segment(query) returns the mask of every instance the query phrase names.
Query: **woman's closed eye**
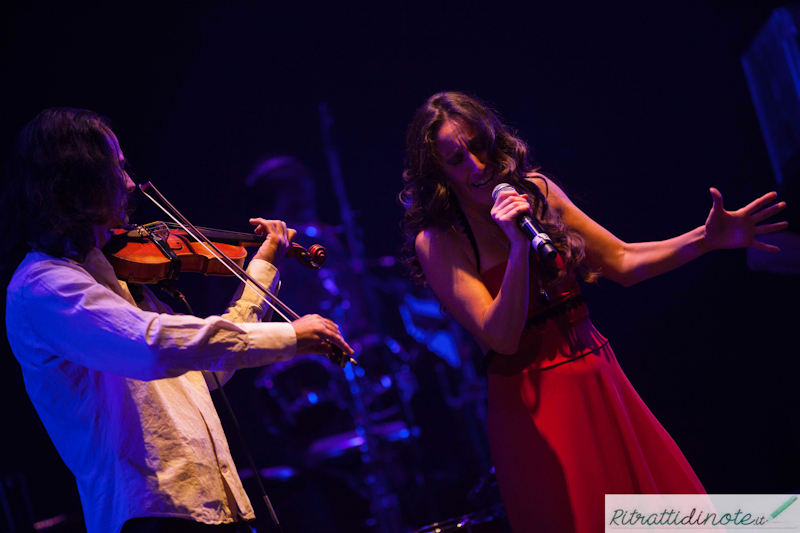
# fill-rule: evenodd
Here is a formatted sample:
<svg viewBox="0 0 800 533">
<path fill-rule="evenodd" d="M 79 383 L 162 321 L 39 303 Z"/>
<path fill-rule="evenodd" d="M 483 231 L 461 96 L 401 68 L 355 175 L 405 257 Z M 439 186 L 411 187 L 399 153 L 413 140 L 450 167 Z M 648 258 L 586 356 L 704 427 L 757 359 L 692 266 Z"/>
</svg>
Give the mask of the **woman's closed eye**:
<svg viewBox="0 0 800 533">
<path fill-rule="evenodd" d="M 456 166 L 461 163 L 464 159 L 463 152 L 460 150 L 454 154 L 447 160 L 447 164 L 454 166 Z"/>
</svg>

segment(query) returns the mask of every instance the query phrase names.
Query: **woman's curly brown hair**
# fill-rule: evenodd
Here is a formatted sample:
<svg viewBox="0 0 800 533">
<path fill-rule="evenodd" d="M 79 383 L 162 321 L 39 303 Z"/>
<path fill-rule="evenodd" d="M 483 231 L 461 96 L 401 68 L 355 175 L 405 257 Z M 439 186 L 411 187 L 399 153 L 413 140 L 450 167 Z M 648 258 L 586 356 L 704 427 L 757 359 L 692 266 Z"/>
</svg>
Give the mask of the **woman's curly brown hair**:
<svg viewBox="0 0 800 533">
<path fill-rule="evenodd" d="M 416 112 L 408 129 L 406 143 L 407 154 L 406 169 L 403 174 L 404 187 L 398 198 L 406 209 L 403 224 L 407 240 L 404 261 L 410 269 L 413 280 L 424 284 L 425 277 L 415 252 L 415 236 L 431 226 L 449 232 L 457 232 L 456 225 L 460 218 L 457 198 L 450 189 L 442 168 L 443 162 L 436 143 L 439 129 L 448 120 L 461 120 L 474 128 L 482 146 L 486 146 L 488 157 L 495 170 L 496 181 L 512 184 L 517 190 L 527 192 L 534 213 L 552 240 L 563 260 L 568 273 L 577 275 L 587 281 L 594 282 L 599 275 L 584 263 L 584 241 L 580 234 L 566 226 L 558 213 L 550 209 L 545 195 L 525 178 L 539 170 L 529 161 L 527 144 L 516 136 L 514 131 L 502 122 L 495 111 L 478 99 L 459 92 L 442 92 L 434 95 Z"/>
</svg>

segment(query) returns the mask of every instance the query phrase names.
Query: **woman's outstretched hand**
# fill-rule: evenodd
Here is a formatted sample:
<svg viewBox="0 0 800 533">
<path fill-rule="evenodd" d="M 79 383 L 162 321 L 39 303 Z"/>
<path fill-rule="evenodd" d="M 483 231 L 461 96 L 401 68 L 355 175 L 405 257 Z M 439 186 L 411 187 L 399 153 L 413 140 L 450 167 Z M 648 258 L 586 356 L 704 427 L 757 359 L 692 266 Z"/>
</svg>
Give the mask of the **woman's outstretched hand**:
<svg viewBox="0 0 800 533">
<path fill-rule="evenodd" d="M 728 211 L 724 210 L 722 194 L 715 188 L 711 188 L 710 192 L 713 200 L 713 204 L 705 224 L 705 238 L 709 245 L 716 249 L 749 247 L 768 252 L 779 252 L 779 247 L 756 241 L 755 236 L 781 231 L 788 227 L 787 221 L 758 226 L 757 224 L 778 213 L 786 207 L 785 201 L 773 204 L 777 197 L 776 192 L 770 192 L 755 200 L 746 206 L 735 211 Z"/>
</svg>

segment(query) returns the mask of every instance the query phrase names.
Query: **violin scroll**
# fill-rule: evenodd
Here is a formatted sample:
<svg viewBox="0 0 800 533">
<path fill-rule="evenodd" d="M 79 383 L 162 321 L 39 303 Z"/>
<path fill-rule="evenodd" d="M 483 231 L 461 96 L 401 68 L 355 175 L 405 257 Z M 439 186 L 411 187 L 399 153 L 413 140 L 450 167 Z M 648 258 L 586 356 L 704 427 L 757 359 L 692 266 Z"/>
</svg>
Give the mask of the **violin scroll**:
<svg viewBox="0 0 800 533">
<path fill-rule="evenodd" d="M 311 269 L 318 270 L 322 267 L 326 259 L 326 250 L 322 245 L 316 244 L 313 245 L 307 249 L 296 243 L 292 243 L 290 248 L 286 255 L 287 258 L 292 257 L 296 259 L 304 266 Z"/>
</svg>

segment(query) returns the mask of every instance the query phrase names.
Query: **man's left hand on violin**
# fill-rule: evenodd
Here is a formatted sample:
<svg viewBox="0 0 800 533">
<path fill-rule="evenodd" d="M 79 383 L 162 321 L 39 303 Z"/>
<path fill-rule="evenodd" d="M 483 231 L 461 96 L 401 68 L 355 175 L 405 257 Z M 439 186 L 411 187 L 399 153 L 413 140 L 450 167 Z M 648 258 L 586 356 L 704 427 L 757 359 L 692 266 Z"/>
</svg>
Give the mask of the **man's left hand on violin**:
<svg viewBox="0 0 800 533">
<path fill-rule="evenodd" d="M 257 234 L 265 238 L 259 249 L 252 259 L 259 259 L 267 261 L 277 267 L 285 257 L 291 245 L 293 239 L 296 234 L 296 230 L 287 227 L 285 222 L 278 220 L 268 220 L 261 218 L 252 218 L 248 221 L 257 228 L 253 231 Z"/>
</svg>

